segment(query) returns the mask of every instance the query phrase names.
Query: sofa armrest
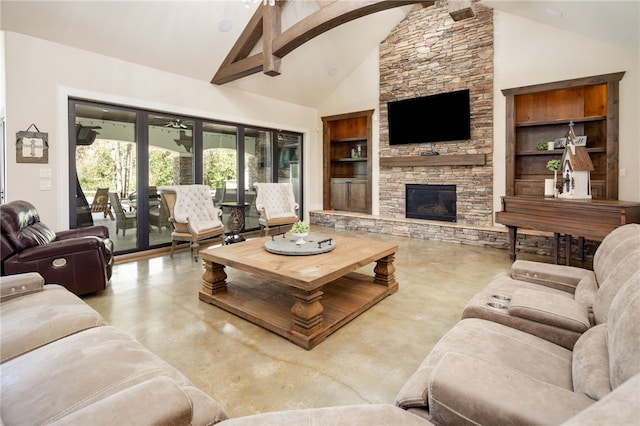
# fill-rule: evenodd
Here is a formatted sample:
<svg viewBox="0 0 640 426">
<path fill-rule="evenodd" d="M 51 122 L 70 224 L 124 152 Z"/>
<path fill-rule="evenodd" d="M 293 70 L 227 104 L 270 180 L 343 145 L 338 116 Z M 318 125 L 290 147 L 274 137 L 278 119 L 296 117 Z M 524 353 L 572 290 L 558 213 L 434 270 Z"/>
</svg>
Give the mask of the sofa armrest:
<svg viewBox="0 0 640 426">
<path fill-rule="evenodd" d="M 560 295 L 546 292 L 524 289 L 514 291 L 508 309 L 508 313 L 513 316 L 581 333 L 583 333 L 591 327 L 588 309 L 574 300 Z"/>
<path fill-rule="evenodd" d="M 66 240 L 72 238 L 84 237 L 89 236 L 93 236 L 101 238 L 109 238 L 109 229 L 105 226 L 98 225 L 96 226 L 92 226 L 60 231 L 56 233 L 56 240 Z"/>
<path fill-rule="evenodd" d="M 560 424 L 591 405 L 595 402 L 583 394 L 537 380 L 522 372 L 503 365 L 497 365 L 465 354 L 449 352 L 443 357 L 434 370 L 429 387 L 429 411 L 436 424 L 457 424 L 464 418 L 468 423 L 479 424 Z"/>
<path fill-rule="evenodd" d="M 595 281 L 595 274 L 591 271 L 581 268 L 563 265 L 558 265 L 532 261 L 522 260 L 518 260 L 513 263 L 511 270 L 511 278 L 518 280 L 533 283 L 568 292 L 573 294 L 580 281 L 584 279 L 590 279 Z"/>
<path fill-rule="evenodd" d="M 66 240 L 56 241 L 43 245 L 36 246 L 28 248 L 17 254 L 17 257 L 20 262 L 28 262 L 56 257 L 67 255 L 71 255 L 83 251 L 97 250 L 104 247 L 104 241 L 98 237 L 88 237 L 71 238 Z"/>
<path fill-rule="evenodd" d="M 640 374 L 636 374 L 603 398 L 597 402 L 564 423 L 563 426 L 590 426 L 613 425 L 629 425 L 636 424 L 640 418 L 640 389 Z"/>
<path fill-rule="evenodd" d="M 32 272 L 20 274 L 0 277 L 0 302 L 2 302 L 21 296 L 41 291 L 43 290 L 44 283 L 44 279 L 38 272 Z"/>
<path fill-rule="evenodd" d="M 178 385 L 167 377 L 158 376 L 138 384 L 134 385 L 55 420 L 55 425 L 119 425 L 154 424 L 177 425 L 212 425 L 228 418 L 221 408 L 209 397 L 194 401 L 190 390 Z M 201 408 L 202 404 L 207 406 L 200 418 L 195 415 Z"/>
</svg>

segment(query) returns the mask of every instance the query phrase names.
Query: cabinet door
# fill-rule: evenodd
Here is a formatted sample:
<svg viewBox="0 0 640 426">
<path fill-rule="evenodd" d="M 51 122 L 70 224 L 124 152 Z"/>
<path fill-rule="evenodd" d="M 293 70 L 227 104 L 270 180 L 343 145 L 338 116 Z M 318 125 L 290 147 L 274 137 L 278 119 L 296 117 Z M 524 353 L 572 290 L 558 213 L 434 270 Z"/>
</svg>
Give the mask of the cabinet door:
<svg viewBox="0 0 640 426">
<path fill-rule="evenodd" d="M 351 180 L 349 188 L 349 210 L 354 211 L 363 212 L 367 211 L 367 180 Z"/>
<path fill-rule="evenodd" d="M 349 181 L 342 179 L 331 179 L 331 208 L 335 210 L 349 210 Z"/>
</svg>

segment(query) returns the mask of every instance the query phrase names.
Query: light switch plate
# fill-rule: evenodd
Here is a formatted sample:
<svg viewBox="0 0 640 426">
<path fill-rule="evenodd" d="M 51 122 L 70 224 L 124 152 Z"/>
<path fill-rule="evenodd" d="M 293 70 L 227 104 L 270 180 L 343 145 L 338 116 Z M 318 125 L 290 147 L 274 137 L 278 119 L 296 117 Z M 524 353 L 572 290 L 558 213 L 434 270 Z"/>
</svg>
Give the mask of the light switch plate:
<svg viewBox="0 0 640 426">
<path fill-rule="evenodd" d="M 52 189 L 52 181 L 50 180 L 40 180 L 40 190 L 43 191 L 51 191 Z"/>
<path fill-rule="evenodd" d="M 52 177 L 52 169 L 50 168 L 42 168 L 39 170 L 39 174 L 41 178 L 48 178 Z"/>
</svg>

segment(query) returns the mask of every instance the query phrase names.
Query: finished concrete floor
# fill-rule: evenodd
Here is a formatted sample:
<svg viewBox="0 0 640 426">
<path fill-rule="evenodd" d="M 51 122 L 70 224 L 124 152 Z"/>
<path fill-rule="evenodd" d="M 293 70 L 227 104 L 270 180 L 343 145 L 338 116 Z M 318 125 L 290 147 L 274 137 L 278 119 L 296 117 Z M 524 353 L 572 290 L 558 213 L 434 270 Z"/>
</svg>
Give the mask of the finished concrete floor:
<svg viewBox="0 0 640 426">
<path fill-rule="evenodd" d="M 307 351 L 256 325 L 198 299 L 203 268 L 200 262 L 194 262 L 186 250 L 176 253 L 172 259 L 168 255 L 115 264 L 110 286 L 106 291 L 83 299 L 102 314 L 110 324 L 128 332 L 157 355 L 185 374 L 193 383 L 219 402 L 230 417 L 288 409 L 370 403 L 393 403 L 397 392 L 443 334 L 459 320 L 462 309 L 471 296 L 483 288 L 497 272 L 508 270 L 511 265 L 507 250 L 466 246 L 425 240 L 314 227 L 314 231 L 396 242 L 399 246 L 395 262 L 399 291 L 379 303 L 330 336 L 315 348 Z M 244 273 L 225 268 L 230 280 Z M 373 274 L 373 264 L 359 271 Z M 551 258 L 534 258 L 541 261 L 551 262 Z"/>
</svg>

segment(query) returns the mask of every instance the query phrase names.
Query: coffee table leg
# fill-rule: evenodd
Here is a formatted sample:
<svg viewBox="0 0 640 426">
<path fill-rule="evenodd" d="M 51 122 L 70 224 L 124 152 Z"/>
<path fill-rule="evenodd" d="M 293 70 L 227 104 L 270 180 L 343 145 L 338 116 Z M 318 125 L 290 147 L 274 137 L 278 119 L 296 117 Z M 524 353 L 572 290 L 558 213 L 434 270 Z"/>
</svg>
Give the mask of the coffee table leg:
<svg viewBox="0 0 640 426">
<path fill-rule="evenodd" d="M 395 278 L 395 267 L 393 263 L 396 257 L 392 254 L 380 259 L 376 261 L 376 265 L 374 269 L 375 274 L 374 281 L 375 283 L 384 285 L 390 289 L 393 292 L 397 291 L 398 288 L 398 284 Z"/>
<path fill-rule="evenodd" d="M 203 280 L 203 284 L 201 292 L 205 294 L 210 295 L 226 290 L 227 286 L 226 280 L 227 276 L 224 270 L 225 266 L 223 265 L 208 261 L 203 261 L 205 271 L 202 278 Z"/>
<path fill-rule="evenodd" d="M 295 301 L 291 309 L 293 316 L 293 321 L 292 330 L 306 336 L 309 336 L 322 329 L 323 323 L 322 313 L 324 309 L 320 301 L 323 295 L 322 291 L 305 292 L 301 290 L 294 289 L 293 296 Z"/>
</svg>

